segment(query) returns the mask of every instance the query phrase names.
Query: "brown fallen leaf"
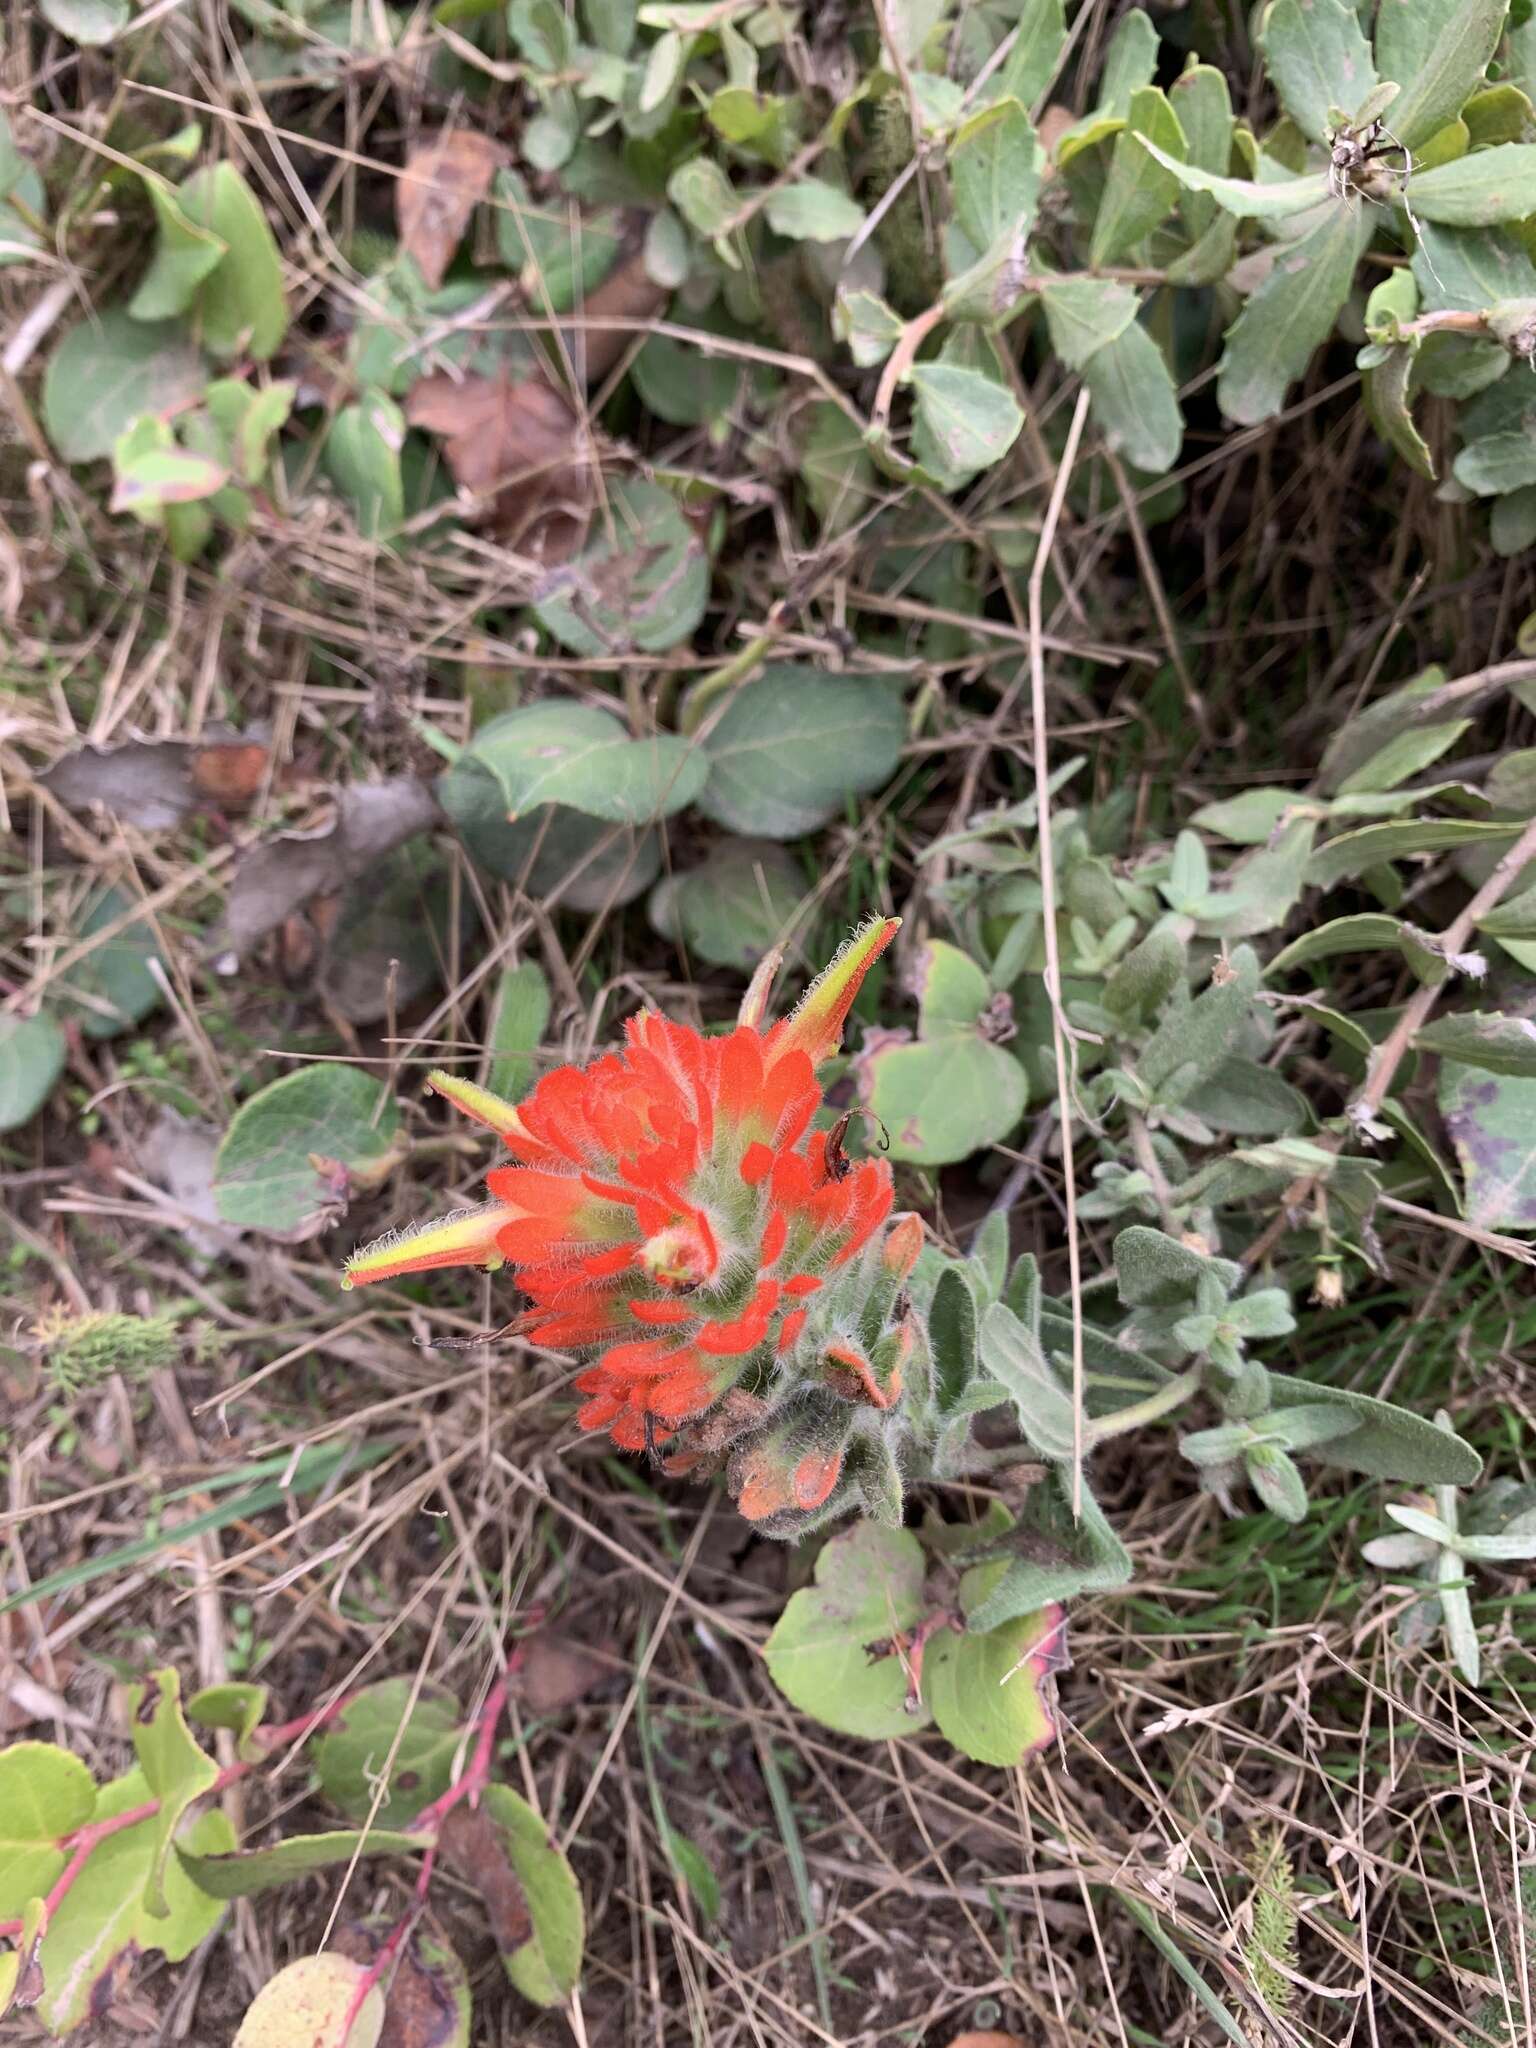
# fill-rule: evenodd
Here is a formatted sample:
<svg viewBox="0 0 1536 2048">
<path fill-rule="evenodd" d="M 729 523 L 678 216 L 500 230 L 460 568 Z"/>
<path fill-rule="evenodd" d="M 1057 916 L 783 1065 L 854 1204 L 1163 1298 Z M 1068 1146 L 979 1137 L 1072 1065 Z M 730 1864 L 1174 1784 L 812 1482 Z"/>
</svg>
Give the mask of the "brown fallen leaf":
<svg viewBox="0 0 1536 2048">
<path fill-rule="evenodd" d="M 407 421 L 445 436 L 445 456 L 457 482 L 476 493 L 490 493 L 520 482 L 538 482 L 571 458 L 577 418 L 567 400 L 539 375 L 514 378 L 509 372 L 494 376 L 437 374 L 420 379 L 412 388 L 405 406 Z"/>
<path fill-rule="evenodd" d="M 458 485 L 492 500 L 491 513 L 499 537 L 547 559 L 562 560 L 580 544 L 592 498 L 593 466 L 589 442 L 569 401 L 539 374 L 516 378 L 504 371 L 495 376 L 438 374 L 418 380 L 407 397 L 405 411 L 409 424 L 444 435 L 444 456 Z"/>
<path fill-rule="evenodd" d="M 515 375 L 509 370 L 496 375 L 432 375 L 416 381 L 404 404 L 409 424 L 444 436 L 444 457 L 458 485 L 486 500 L 484 519 L 502 543 L 553 565 L 568 562 L 583 544 L 595 499 L 596 454 L 589 431 L 569 398 L 543 370 Z M 558 333 L 565 359 L 588 385 L 606 375 L 638 337 L 636 326 L 606 328 L 603 321 L 649 322 L 669 296 L 646 275 L 641 246 L 645 216 L 637 211 L 628 223 L 627 252 Z"/>
<path fill-rule="evenodd" d="M 621 1672 L 617 1659 L 610 1649 L 606 1656 L 557 1631 L 540 1629 L 523 1640 L 523 1658 L 519 1671 L 520 1699 L 531 1711 L 542 1714 L 555 1712 L 580 1700 Z"/>
<path fill-rule="evenodd" d="M 288 832 L 251 848 L 236 868 L 223 919 L 209 947 L 221 973 L 234 973 L 242 956 L 313 897 L 337 891 L 364 874 L 392 849 L 441 820 L 432 784 L 409 775 L 378 783 L 347 786 L 336 793 L 334 814 L 318 827 Z"/>
<path fill-rule="evenodd" d="M 385 1981 L 387 1988 L 386 2015 L 376 2048 L 448 2048 L 462 2037 L 463 2022 L 458 1993 L 464 1979 L 447 1942 L 434 1922 L 428 1920 L 413 1930 L 394 1958 Z M 376 1964 L 392 1931 L 387 1917 L 343 1924 L 337 1931 L 332 1944 L 337 1952 L 368 1967 Z"/>
<path fill-rule="evenodd" d="M 1022 2038 L 1010 2033 L 983 2030 L 966 2032 L 957 2037 L 949 2044 L 949 2048 L 1026 2048 Z"/>
<path fill-rule="evenodd" d="M 508 162 L 506 149 L 490 137 L 468 129 L 448 129 L 409 153 L 395 192 L 401 245 L 415 261 L 430 290 L 436 290 L 442 283 L 475 206 L 486 197 L 496 170 Z"/>
<path fill-rule="evenodd" d="M 522 1884 L 513 1869 L 492 1818 L 486 1810 L 461 1804 L 450 1812 L 440 1830 L 440 1852 L 445 1862 L 460 1873 L 479 1895 L 497 1947 L 505 1955 L 523 1946 L 533 1935 L 533 1920 Z"/>
<path fill-rule="evenodd" d="M 109 747 L 86 744 L 63 756 L 38 778 L 38 782 L 70 810 L 85 811 L 98 804 L 123 821 L 147 832 L 172 828 L 199 806 L 231 811 L 247 807 L 261 786 L 270 758 L 270 737 L 259 727 L 241 735 L 214 727 L 205 738 L 153 740 L 136 737 Z"/>
<path fill-rule="evenodd" d="M 659 314 L 670 296 L 665 288 L 657 285 L 646 272 L 642 250 L 638 243 L 634 251 L 623 257 L 596 287 L 585 295 L 578 323 L 562 328 L 562 336 L 569 360 L 589 385 L 607 375 L 627 349 L 642 337 L 634 327 L 604 327 L 600 323 L 609 320 L 649 322 Z"/>
</svg>

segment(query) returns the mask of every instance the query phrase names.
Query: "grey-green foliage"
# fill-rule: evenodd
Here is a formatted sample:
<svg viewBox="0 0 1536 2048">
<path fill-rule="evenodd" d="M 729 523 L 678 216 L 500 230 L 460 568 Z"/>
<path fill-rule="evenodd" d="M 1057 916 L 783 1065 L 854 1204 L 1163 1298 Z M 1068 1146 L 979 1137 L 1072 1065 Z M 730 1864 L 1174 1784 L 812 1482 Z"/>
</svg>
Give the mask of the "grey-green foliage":
<svg viewBox="0 0 1536 2048">
<path fill-rule="evenodd" d="M 1462 1676 L 1474 1687 L 1481 1681 L 1481 1652 L 1468 1594 L 1475 1565 L 1521 1565 L 1536 1557 L 1536 1487 L 1503 1478 L 1490 1485 L 1465 1509 L 1458 1496 L 1458 1482 L 1436 1485 L 1432 1503 L 1423 1499 L 1387 1506 L 1387 1514 L 1397 1526 L 1394 1532 L 1368 1540 L 1362 1551 L 1368 1561 L 1382 1570 L 1413 1573 L 1424 1589 L 1420 1602 L 1404 1616 L 1402 1635 L 1412 1645 L 1440 1630 Z M 1448 1430 L 1449 1418 L 1442 1412 L 1436 1422 Z"/>
<path fill-rule="evenodd" d="M 1296 1327 L 1284 1289 L 1270 1285 L 1244 1289 L 1241 1266 L 1145 1225 L 1131 1225 L 1115 1238 L 1114 1255 L 1121 1303 L 1130 1311 L 1120 1335 L 1164 1364 L 1185 1367 L 1193 1360 L 1203 1388 L 1224 1419 L 1183 1437 L 1179 1449 L 1200 1471 L 1202 1483 L 1232 1508 L 1237 1485 L 1245 1478 L 1264 1505 L 1286 1521 L 1299 1522 L 1307 1513 L 1307 1493 L 1298 1458 L 1381 1477 L 1453 1487 L 1476 1479 L 1482 1464 L 1475 1450 L 1453 1432 L 1444 1414 L 1432 1424 L 1412 1411 L 1358 1392 L 1287 1376 L 1253 1355 L 1250 1347 L 1284 1337 Z"/>
<path fill-rule="evenodd" d="M 1216 364 L 1219 405 L 1236 425 L 1275 417 L 1369 285 L 1361 396 L 1381 435 L 1407 465 L 1432 478 L 1438 458 L 1414 417 L 1423 392 L 1471 402 L 1536 353 L 1536 270 L 1523 237 L 1536 163 L 1530 24 L 1504 0 L 1383 0 L 1373 30 L 1351 0 L 1279 0 L 1255 13 L 1256 99 L 1234 108 L 1224 72 L 1192 55 L 1176 76 L 1160 13 L 1129 7 L 1104 44 L 1096 76 L 1071 82 L 1088 106 L 1047 153 L 1035 126 L 1045 92 L 1075 57 L 1061 0 L 949 10 L 896 9 L 904 80 L 876 69 L 819 138 L 814 170 L 788 175 L 823 116 L 770 20 L 753 14 L 698 33 L 687 11 L 613 4 L 576 11 L 516 0 L 508 28 L 535 109 L 519 136 L 520 165 L 499 168 L 445 280 L 429 291 L 403 234 L 374 255 L 349 317 L 352 385 L 324 428 L 323 467 L 366 537 L 405 553 L 433 531 L 433 446 L 397 404 L 424 373 L 523 380 L 539 369 L 538 340 L 459 319 L 489 285 L 559 312 L 610 278 L 630 208 L 649 215 L 640 255 L 653 285 L 674 292 L 697 342 L 659 335 L 631 366 L 633 393 L 659 419 L 751 435 L 763 376 L 719 345 L 783 343 L 772 295 L 804 301 L 806 277 L 826 286 L 834 337 L 879 388 L 849 388 L 844 423 L 870 525 L 890 537 L 898 515 L 879 506 L 877 475 L 953 492 L 1022 458 L 1021 352 L 1054 353 L 1091 397 L 1091 440 L 1146 476 L 1172 470 L 1184 442 L 1179 387 Z M 199 130 L 123 157 L 122 218 L 146 252 L 123 298 L 61 334 L 44 381 L 43 424 L 68 462 L 119 455 L 119 508 L 154 525 L 189 560 L 249 518 L 252 491 L 201 399 L 219 362 L 251 393 L 289 324 L 284 274 L 263 199 L 229 162 L 205 161 Z M 709 544 L 685 467 L 644 478 L 616 469 L 583 548 L 550 564 L 528 595 L 545 633 L 583 659 L 668 650 L 697 631 L 709 602 Z M 1516 426 L 1467 419 L 1455 480 L 1489 502 L 1494 546 L 1512 553 L 1536 540 L 1536 477 Z M 0 129 L 0 263 L 26 256 L 49 226 L 45 185 Z M 280 42 L 273 9 L 246 1 L 253 22 Z M 314 52 L 341 55 L 331 30 L 315 30 Z M 1434 314 L 1472 314 L 1474 325 L 1437 329 Z M 260 34 L 251 48 L 258 69 L 278 54 Z"/>
<path fill-rule="evenodd" d="M 951 218 L 942 241 L 947 281 L 938 297 L 951 334 L 921 347 L 899 375 L 915 391 L 914 428 L 905 456 L 921 477 L 953 489 L 1007 456 L 1017 431 L 1006 393 L 976 385 L 938 436 L 933 361 L 948 365 L 957 328 L 1001 331 L 1032 305 L 1043 310 L 1048 347 L 1084 380 L 1103 441 L 1137 468 L 1156 474 L 1176 462 L 1183 429 L 1167 336 L 1179 316 L 1167 303 L 1181 288 L 1217 285 L 1243 264 L 1240 291 L 1221 295 L 1226 327 L 1216 392 L 1224 414 L 1243 426 L 1275 417 L 1337 327 L 1367 252 L 1393 268 L 1368 312 L 1363 397 L 1377 429 L 1410 466 L 1433 478 L 1436 463 L 1412 416 L 1420 389 L 1453 390 L 1460 365 L 1490 383 L 1536 353 L 1536 321 L 1521 276 L 1528 259 L 1484 260 L 1507 226 L 1536 211 L 1536 124 L 1516 82 L 1489 89 L 1500 70 L 1522 77 L 1522 30 L 1505 37 L 1507 0 L 1392 1 L 1380 10 L 1373 46 L 1349 0 L 1279 0 L 1261 12 L 1260 52 L 1291 127 L 1276 156 L 1234 116 L 1223 74 L 1193 58 L 1167 92 L 1153 84 L 1160 44 L 1152 17 L 1132 8 L 1107 44 L 1095 104 L 1055 142 L 1058 204 L 1039 206 L 1038 152 L 1027 147 L 1029 103 L 1010 96 L 1006 64 L 947 137 Z M 1462 452 L 1455 474 L 1471 490 L 1494 499 L 1494 542 L 1511 550 L 1536 535 L 1536 474 L 1526 445 L 1481 434 Z M 854 295 L 882 312 L 879 335 L 850 308 L 843 334 L 864 364 L 910 355 L 892 310 L 866 292 Z M 1118 264 L 1160 273 L 1166 282 L 1134 287 L 1093 273 Z M 1419 319 L 1454 306 L 1479 322 L 1444 332 Z M 877 416 L 878 445 L 897 475 L 904 459 Z M 941 61 L 937 37 L 913 50 L 914 65 Z"/>
</svg>

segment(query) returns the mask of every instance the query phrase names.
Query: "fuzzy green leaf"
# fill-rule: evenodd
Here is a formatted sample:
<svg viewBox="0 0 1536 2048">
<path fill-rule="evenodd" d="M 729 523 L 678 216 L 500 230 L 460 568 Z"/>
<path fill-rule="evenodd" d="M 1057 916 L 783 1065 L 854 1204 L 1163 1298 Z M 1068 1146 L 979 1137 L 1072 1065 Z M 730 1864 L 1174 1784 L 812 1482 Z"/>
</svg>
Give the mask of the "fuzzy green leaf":
<svg viewBox="0 0 1536 2048">
<path fill-rule="evenodd" d="M 1363 398 L 1375 429 L 1415 472 L 1433 481 L 1437 474 L 1431 450 L 1413 420 L 1409 396 L 1415 363 L 1408 347 L 1393 348 L 1385 362 L 1364 371 Z"/>
<path fill-rule="evenodd" d="M 634 739 L 622 721 L 608 711 L 567 699 L 552 699 L 505 713 L 477 732 L 469 752 L 473 760 L 489 770 L 500 783 L 508 822 L 514 822 L 545 805 L 559 804 L 612 823 L 640 824 L 674 813 L 698 797 L 709 771 L 709 758 L 698 744 L 667 734 Z"/>
<path fill-rule="evenodd" d="M 1453 463 L 1453 473 L 1458 483 L 1478 496 L 1498 496 L 1536 484 L 1536 438 L 1526 431 L 1506 431 L 1485 436 L 1475 440 L 1462 450 Z"/>
<path fill-rule="evenodd" d="M 1480 227 L 1521 220 L 1536 209 L 1536 144 L 1509 142 L 1415 173 L 1403 196 L 1416 215 L 1439 224 L 1458 227 Z"/>
<path fill-rule="evenodd" d="M 1464 1012 L 1445 1016 L 1428 1024 L 1416 1033 L 1413 1042 L 1417 1050 L 1435 1053 L 1487 1073 L 1536 1080 L 1536 1023 L 1525 1017 L 1493 1013 Z"/>
<path fill-rule="evenodd" d="M 939 1276 L 928 1312 L 928 1331 L 933 1360 L 937 1404 L 944 1412 L 958 1412 L 972 1381 L 978 1357 L 978 1314 L 976 1297 L 967 1267 L 949 1262 Z"/>
<path fill-rule="evenodd" d="M 1442 24 L 1413 75 L 1387 112 L 1393 135 L 1410 150 L 1415 150 L 1460 114 L 1461 109 L 1481 81 L 1499 43 L 1508 9 L 1508 0 L 1466 0 Z M 1412 202 L 1418 204 L 1417 179 Z"/>
<path fill-rule="evenodd" d="M 772 663 L 737 689 L 721 714 L 706 725 L 700 737 L 711 767 L 698 807 L 715 822 L 744 835 L 785 840 L 819 828 L 852 799 L 882 785 L 895 769 L 906 733 L 900 696 L 884 682 L 864 677 L 834 677 L 805 666 Z"/>
<path fill-rule="evenodd" d="M 1091 1592 L 1110 1590 L 1130 1580 L 1132 1561 L 1089 1490 L 1083 1489 L 1080 1520 L 1073 1517 L 1070 1475 L 1058 1466 L 1049 1481 L 1031 1489 L 1020 1526 L 1033 1554 L 1014 1557 L 994 1579 L 978 1577 L 962 1587 L 962 1606 L 973 1584 L 981 1596 L 965 1608 L 968 1629 L 983 1634 L 1054 1602 L 1070 1600 Z"/>
<path fill-rule="evenodd" d="M 922 1667 L 922 1694 L 941 1732 L 963 1754 L 983 1763 L 1011 1768 L 1048 1744 L 1056 1731 L 1050 1704 L 1049 1680 L 1063 1659 L 1065 1620 L 1060 1606 L 1049 1605 L 1009 1621 L 986 1633 L 942 1631 L 926 1645 Z M 998 1577 L 1007 1567 L 980 1567 Z"/>
<path fill-rule="evenodd" d="M 1260 40 L 1269 77 L 1290 117 L 1310 141 L 1325 142 L 1331 133 L 1331 108 L 1353 113 L 1377 84 L 1376 72 L 1356 9 L 1344 0 L 1275 0 L 1262 17 Z"/>
<path fill-rule="evenodd" d="M 282 1235 L 312 1232 L 335 1204 L 334 1188 L 314 1160 L 334 1161 L 349 1174 L 376 1168 L 391 1150 L 399 1123 L 397 1106 L 383 1084 L 357 1067 L 329 1062 L 288 1074 L 263 1089 L 241 1106 L 225 1133 L 216 1156 L 212 1194 L 224 1221 Z"/>
<path fill-rule="evenodd" d="M 1169 1003 L 1155 1031 L 1138 1056 L 1135 1069 L 1143 1082 L 1162 1101 L 1177 1102 L 1192 1088 L 1211 1078 L 1236 1048 L 1251 1014 L 1258 983 L 1257 960 L 1250 947 L 1236 948 L 1231 959 L 1236 970 L 1227 980 L 1214 983 L 1191 1001 Z"/>
<path fill-rule="evenodd" d="M 924 1726 L 929 1711 L 908 1712 L 906 1668 L 888 1647 L 894 1634 L 911 1630 L 921 1618 L 924 1559 L 921 1546 L 910 1532 L 863 1522 L 826 1542 L 816 1560 L 814 1583 L 793 1595 L 764 1646 L 764 1657 L 774 1682 L 794 1706 L 840 1733 L 871 1739 L 899 1736 Z"/>
<path fill-rule="evenodd" d="M 1213 65 L 1191 61 L 1170 87 L 1168 97 L 1184 134 L 1189 164 L 1208 173 L 1224 177 L 1229 167 L 1234 126 L 1229 88 L 1224 74 Z M 1181 214 L 1192 236 L 1199 237 L 1212 226 L 1218 203 L 1209 192 L 1187 191 L 1180 205 Z"/>
<path fill-rule="evenodd" d="M 1035 1336 L 1004 1302 L 995 1302 L 987 1311 L 981 1323 L 979 1354 L 983 1367 L 1007 1390 L 1017 1412 L 1019 1426 L 1027 1442 L 1043 1456 L 1055 1460 L 1071 1457 L 1074 1447 L 1074 1408 L 1071 1395 L 1062 1385 Z"/>
<path fill-rule="evenodd" d="M 1329 337 L 1352 284 L 1356 266 L 1374 228 L 1367 208 L 1341 200 L 1297 241 L 1279 247 L 1268 277 L 1251 296 L 1227 334 L 1217 385 L 1218 401 L 1225 416 L 1242 424 L 1258 424 L 1281 410 L 1289 386 L 1303 375 L 1315 351 Z M 1278 0 L 1278 5 L 1299 5 L 1299 0 Z"/>
<path fill-rule="evenodd" d="M 981 371 L 948 362 L 918 363 L 909 376 L 917 398 L 917 417 L 940 450 L 952 473 L 962 478 L 999 462 L 1019 436 L 1024 416 L 1011 392 Z"/>
<path fill-rule="evenodd" d="M 1346 1389 L 1322 1385 L 1271 1371 L 1268 1380 L 1274 1409 L 1319 1403 L 1345 1407 L 1359 1419 L 1350 1433 L 1313 1445 L 1307 1455 L 1321 1462 L 1382 1479 L 1414 1484 L 1467 1486 L 1475 1482 L 1482 1469 L 1482 1459 L 1470 1443 L 1407 1409 Z"/>
<path fill-rule="evenodd" d="M 1293 178 L 1287 177 L 1259 183 L 1217 174 L 1165 152 L 1151 137 L 1143 145 L 1171 176 L 1190 193 L 1210 196 L 1225 211 L 1240 219 L 1285 219 L 1310 211 L 1329 197 L 1326 173 L 1321 172 Z"/>
<path fill-rule="evenodd" d="M 1119 260 L 1164 220 L 1176 202 L 1179 184 L 1166 159 L 1183 162 L 1188 155 L 1187 140 L 1167 96 L 1156 86 L 1147 86 L 1131 94 L 1125 125 L 1115 138 L 1105 187 L 1095 219 L 1090 255 L 1091 267 L 1102 268 Z"/>
<path fill-rule="evenodd" d="M 948 166 L 956 220 L 975 249 L 986 250 L 1004 239 L 1022 243 L 1032 228 L 1040 181 L 1040 168 L 1035 134 L 1024 107 L 1015 99 L 1000 99 L 967 121 L 957 132 L 949 148 Z"/>
<path fill-rule="evenodd" d="M 1066 36 L 1064 0 L 1010 0 L 1009 18 L 1015 24 L 1013 45 L 993 83 L 1000 99 L 1016 99 L 1027 110 L 1032 110 L 1056 74 Z"/>
<path fill-rule="evenodd" d="M 1202 1276 L 1212 1275 L 1228 1294 L 1241 1277 L 1241 1268 L 1234 1262 L 1194 1250 L 1166 1233 L 1146 1226 L 1134 1225 L 1122 1230 L 1114 1240 L 1113 1254 L 1120 1301 L 1127 1306 L 1171 1307 L 1192 1298 Z"/>
<path fill-rule="evenodd" d="M 1173 467 L 1183 440 L 1183 423 L 1174 383 L 1162 350 L 1145 327 L 1134 321 L 1112 340 L 1091 354 L 1080 373 L 1091 394 L 1095 419 L 1108 445 L 1137 469 L 1154 475 Z"/>
<path fill-rule="evenodd" d="M 1136 319 L 1137 298 L 1128 286 L 1114 281 L 1083 278 L 1066 278 L 1044 284 L 1041 290 L 1052 350 L 1070 368 L 1081 370 L 1091 357 L 1128 329 Z"/>
<path fill-rule="evenodd" d="M 1372 825 L 1331 839 L 1314 853 L 1309 863 L 1307 880 L 1323 890 L 1396 860 L 1407 859 L 1423 853 L 1452 851 L 1465 846 L 1508 844 L 1518 835 L 1519 827 L 1492 821 L 1465 819 L 1405 820 Z"/>
</svg>

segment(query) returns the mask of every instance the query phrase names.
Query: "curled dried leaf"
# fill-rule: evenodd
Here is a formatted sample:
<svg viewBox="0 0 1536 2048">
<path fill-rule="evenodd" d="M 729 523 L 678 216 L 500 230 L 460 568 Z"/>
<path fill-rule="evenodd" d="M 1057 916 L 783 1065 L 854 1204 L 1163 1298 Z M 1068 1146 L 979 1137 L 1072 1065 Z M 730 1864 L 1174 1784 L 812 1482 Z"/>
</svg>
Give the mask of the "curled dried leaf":
<svg viewBox="0 0 1536 2048">
<path fill-rule="evenodd" d="M 495 172 L 507 162 L 507 150 L 491 138 L 471 130 L 449 128 L 409 154 L 395 194 L 402 247 L 412 256 L 430 289 L 438 289 L 456 252 L 475 206 L 487 196 Z"/>
<path fill-rule="evenodd" d="M 270 738 L 259 729 L 244 734 L 212 729 L 200 740 L 133 738 L 108 748 L 87 744 L 64 755 L 37 780 L 70 810 L 87 811 L 98 804 L 124 822 L 146 831 L 170 829 L 200 806 L 229 812 L 243 810 L 254 800 L 267 773 L 270 759 Z"/>
</svg>

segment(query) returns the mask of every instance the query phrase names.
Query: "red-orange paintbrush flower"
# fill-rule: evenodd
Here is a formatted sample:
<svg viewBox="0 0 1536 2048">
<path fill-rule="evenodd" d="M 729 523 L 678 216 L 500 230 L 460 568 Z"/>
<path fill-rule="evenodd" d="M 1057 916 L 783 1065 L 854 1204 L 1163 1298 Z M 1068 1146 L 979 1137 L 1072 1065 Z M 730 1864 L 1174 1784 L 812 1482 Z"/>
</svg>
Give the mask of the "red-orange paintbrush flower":
<svg viewBox="0 0 1536 2048">
<path fill-rule="evenodd" d="M 514 1162 L 488 1173 L 489 1204 L 378 1243 L 347 1261 L 348 1286 L 446 1266 L 513 1267 L 530 1305 L 516 1327 L 543 1345 L 597 1353 L 576 1384 L 585 1399 L 577 1420 L 629 1450 L 667 1445 L 676 1470 L 736 1447 L 734 1475 L 745 1512 L 784 1530 L 832 1502 L 842 1480 L 855 1484 L 855 1410 L 883 1416 L 897 1401 L 909 1333 L 886 1325 L 920 1240 L 908 1230 L 896 1259 L 881 1259 L 878 1238 L 893 1202 L 890 1167 L 882 1160 L 850 1161 L 811 1125 L 822 1100 L 815 1066 L 838 1046 L 851 1001 L 900 921 L 886 918 L 861 928 L 786 1020 L 764 1027 L 767 976 L 753 980 L 735 1031 L 710 1038 L 649 1011 L 629 1020 L 624 1051 L 550 1073 L 516 1109 L 471 1083 L 435 1073 L 431 1085 L 503 1138 Z M 889 1449 L 882 1450 L 882 1482 L 888 1492 Z"/>
</svg>

